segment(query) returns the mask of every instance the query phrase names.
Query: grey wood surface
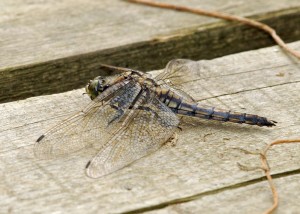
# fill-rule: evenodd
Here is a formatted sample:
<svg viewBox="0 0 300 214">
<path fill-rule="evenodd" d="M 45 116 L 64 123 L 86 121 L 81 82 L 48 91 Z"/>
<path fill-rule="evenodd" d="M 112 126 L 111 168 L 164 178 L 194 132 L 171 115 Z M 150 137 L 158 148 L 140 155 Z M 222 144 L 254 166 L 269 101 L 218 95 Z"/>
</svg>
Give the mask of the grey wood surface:
<svg viewBox="0 0 300 214">
<path fill-rule="evenodd" d="M 38 95 L 56 93 L 82 87 L 85 79 L 91 78 L 99 72 L 98 68 L 100 63 L 104 63 L 125 66 L 147 70 L 151 70 L 161 68 L 170 60 L 175 58 L 208 59 L 241 51 L 254 49 L 274 44 L 269 36 L 255 29 L 207 17 L 132 4 L 123 1 L 63 0 L 42 1 L 36 0 L 23 0 L 7 1 L 1 0 L 0 5 L 0 102 L 11 101 Z M 257 0 L 251 1 L 242 0 L 236 1 L 230 0 L 208 1 L 183 1 L 178 0 L 170 2 L 188 6 L 220 11 L 243 16 L 248 16 L 262 21 L 273 26 L 286 41 L 300 40 L 299 24 L 300 20 L 300 4 L 299 0 L 274 1 L 270 0 L 262 1 Z"/>
<path fill-rule="evenodd" d="M 192 213 L 196 212 L 207 213 L 259 213 L 272 204 L 271 193 L 261 170 L 241 171 L 237 166 L 237 162 L 250 166 L 258 166 L 260 162 L 258 156 L 246 155 L 237 148 L 253 151 L 261 150 L 267 144 L 277 139 L 299 137 L 300 122 L 299 109 L 300 97 L 299 93 L 300 85 L 299 61 L 287 56 L 277 46 L 209 60 L 199 60 L 198 69 L 181 75 L 180 81 L 183 85 L 183 89 L 200 102 L 218 107 L 257 114 L 278 121 L 277 127 L 266 128 L 186 118 L 182 119 L 182 131 L 178 132 L 178 140 L 175 146 L 168 144 L 156 152 L 119 171 L 100 179 L 89 179 L 84 172 L 85 165 L 96 152 L 90 147 L 72 155 L 52 160 L 38 160 L 33 157 L 32 146 L 37 138 L 49 128 L 61 120 L 84 107 L 89 101 L 88 97 L 82 95 L 83 89 L 70 91 L 65 93 L 36 97 L 0 105 L 0 213 L 118 213 L 150 211 L 154 213 Z M 300 144 L 277 146 L 268 153 L 270 164 L 280 196 L 280 206 L 277 213 L 297 213 L 300 208 L 300 184 L 299 180 L 300 166 Z M 192 196 L 192 201 L 174 205 L 174 201 L 185 199 Z M 300 41 L 289 45 L 300 52 Z"/>
</svg>

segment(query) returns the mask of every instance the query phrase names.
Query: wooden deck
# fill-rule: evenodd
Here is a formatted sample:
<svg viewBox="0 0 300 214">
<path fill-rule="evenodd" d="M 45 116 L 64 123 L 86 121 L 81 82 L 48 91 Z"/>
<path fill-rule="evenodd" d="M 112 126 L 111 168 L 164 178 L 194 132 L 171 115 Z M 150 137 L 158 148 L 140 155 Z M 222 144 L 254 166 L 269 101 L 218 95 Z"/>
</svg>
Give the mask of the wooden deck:
<svg viewBox="0 0 300 214">
<path fill-rule="evenodd" d="M 243 171 L 237 167 L 237 162 L 250 166 L 260 166 L 259 156 L 245 155 L 239 148 L 257 152 L 267 144 L 277 139 L 299 137 L 300 123 L 299 105 L 300 101 L 300 63 L 275 46 L 198 62 L 198 70 L 185 74 L 178 80 L 183 84 L 183 88 L 199 102 L 227 109 L 257 114 L 278 121 L 277 127 L 268 128 L 184 118 L 181 125 L 182 131 L 178 132 L 178 140 L 175 146 L 168 144 L 158 151 L 117 172 L 99 179 L 89 179 L 84 172 L 84 167 L 96 151 L 90 148 L 69 156 L 53 160 L 36 160 L 32 153 L 32 147 L 36 139 L 51 126 L 84 107 L 89 101 L 88 97 L 82 95 L 83 88 L 45 96 L 37 96 L 22 100 L 0 104 L 0 213 L 138 213 L 142 212 L 159 213 L 260 213 L 272 204 L 271 192 L 261 170 Z M 177 32 L 193 32 L 185 29 L 198 29 L 204 26 L 202 33 L 209 33 L 212 28 L 206 26 L 218 26 L 218 31 L 233 29 L 242 29 L 234 25 L 203 17 L 197 17 L 187 14 L 161 10 L 134 5 L 128 5 L 128 10 L 120 9 L 128 3 L 120 2 L 107 6 L 108 2 L 103 5 L 90 1 L 86 7 L 81 6 L 83 1 L 77 3 L 70 1 L 43 4 L 37 2 L 29 4 L 4 3 L 7 15 L 0 18 L 1 24 L 8 29 L 0 28 L 1 39 L 6 32 L 5 45 L 0 45 L 1 61 L 1 100 L 15 100 L 25 96 L 68 90 L 75 86 L 69 83 L 77 80 L 77 87 L 97 73 L 98 63 L 110 63 L 118 65 L 132 65 L 141 68 L 144 62 L 146 69 L 163 68 L 162 63 L 169 59 L 166 52 L 154 57 L 147 50 L 155 49 L 163 44 L 180 46 Z M 267 154 L 280 198 L 280 204 L 277 213 L 297 213 L 300 209 L 300 143 L 275 147 Z M 283 20 L 287 11 L 299 11 L 300 5 L 299 1 L 290 1 L 283 3 L 251 1 L 246 4 L 225 1 L 213 4 L 208 2 L 201 7 L 229 12 L 246 16 L 265 17 L 269 14 L 279 14 L 276 18 L 271 15 L 270 19 Z M 204 46 L 209 53 L 211 47 L 223 46 L 222 55 L 229 54 L 225 50 L 230 41 L 220 46 L 220 40 L 215 40 L 212 46 Z M 234 42 L 230 47 L 234 45 L 252 49 L 256 40 L 252 42 L 248 37 L 249 47 Z M 300 52 L 300 41 L 288 44 Z M 183 58 L 185 54 L 180 52 L 169 55 L 173 58 Z M 159 37 L 159 46 L 151 46 L 153 39 Z M 145 32 L 136 25 L 142 23 L 145 29 L 156 24 Z M 17 39 L 16 25 L 24 37 Z M 130 46 L 127 57 L 120 51 Z M 300 35 L 298 26 L 294 31 L 294 35 Z M 299 14 L 288 18 L 299 20 Z M 60 26 L 61 31 L 56 31 L 55 24 Z M 175 24 L 179 19 L 183 24 L 179 26 Z M 129 62 L 140 55 L 140 60 Z M 60 89 L 65 80 L 67 86 Z M 119 9 L 120 13 L 108 12 Z M 151 60 L 145 59 L 148 52 Z M 142 47 L 146 48 L 142 56 Z M 196 51 L 190 54 L 196 57 Z M 9 16 L 10 11 L 16 12 Z M 51 28 L 46 33 L 46 27 Z M 172 15 L 173 19 L 166 19 Z M 65 22 L 60 22 L 64 17 Z"/>
</svg>

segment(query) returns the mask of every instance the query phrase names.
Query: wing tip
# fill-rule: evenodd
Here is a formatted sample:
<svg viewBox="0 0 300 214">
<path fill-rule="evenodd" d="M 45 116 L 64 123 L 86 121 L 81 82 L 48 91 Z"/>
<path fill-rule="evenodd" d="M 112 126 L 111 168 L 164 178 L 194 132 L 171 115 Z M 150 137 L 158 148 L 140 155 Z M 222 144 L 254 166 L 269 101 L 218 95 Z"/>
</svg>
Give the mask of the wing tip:
<svg viewBox="0 0 300 214">
<path fill-rule="evenodd" d="M 87 161 L 89 162 L 86 164 L 85 170 L 86 168 L 85 172 L 86 176 L 93 179 L 97 179 L 98 178 L 102 176 L 96 175 L 93 173 L 92 172 L 90 168 L 89 168 L 91 164 L 91 161 Z"/>
<path fill-rule="evenodd" d="M 85 167 L 87 170 L 89 166 L 90 166 L 91 162 L 92 161 L 88 161 L 88 162 Z"/>
<path fill-rule="evenodd" d="M 93 179 L 97 179 L 107 175 L 107 174 L 111 174 L 109 173 L 103 168 L 97 168 L 95 171 L 95 167 L 91 160 L 86 164 L 86 168 L 85 172 L 86 176 Z"/>
<path fill-rule="evenodd" d="M 41 135 L 36 141 L 36 142 L 40 142 L 45 136 L 46 135 Z"/>
</svg>

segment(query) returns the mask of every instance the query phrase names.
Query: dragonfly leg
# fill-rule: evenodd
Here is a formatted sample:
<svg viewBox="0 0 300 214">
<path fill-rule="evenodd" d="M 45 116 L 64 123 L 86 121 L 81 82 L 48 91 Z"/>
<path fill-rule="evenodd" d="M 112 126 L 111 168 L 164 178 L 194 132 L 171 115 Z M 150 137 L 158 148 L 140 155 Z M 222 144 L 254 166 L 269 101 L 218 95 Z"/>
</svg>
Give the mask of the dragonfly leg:
<svg viewBox="0 0 300 214">
<path fill-rule="evenodd" d="M 168 139 L 169 140 L 165 142 L 165 145 L 170 145 L 171 147 L 175 147 L 177 142 L 178 142 L 178 135 L 175 131 L 174 134 Z"/>
<path fill-rule="evenodd" d="M 117 110 L 115 114 L 112 119 L 108 122 L 108 126 L 112 123 L 118 120 L 124 115 L 124 111 L 123 109 L 118 107 L 114 105 L 111 105 L 111 107 Z"/>
</svg>

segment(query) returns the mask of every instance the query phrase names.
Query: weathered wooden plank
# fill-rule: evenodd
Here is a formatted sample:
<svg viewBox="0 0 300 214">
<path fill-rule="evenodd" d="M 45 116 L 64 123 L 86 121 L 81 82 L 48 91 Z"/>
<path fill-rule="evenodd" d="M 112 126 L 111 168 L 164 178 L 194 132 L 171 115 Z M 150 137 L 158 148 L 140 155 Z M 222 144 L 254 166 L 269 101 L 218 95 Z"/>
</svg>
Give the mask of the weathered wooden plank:
<svg viewBox="0 0 300 214">
<path fill-rule="evenodd" d="M 259 48 L 273 44 L 269 36 L 255 29 L 206 17 L 132 4 L 121 1 L 77 1 L 71 0 L 57 1 L 48 2 L 32 1 L 15 1 L 11 2 L 3 1 L 0 5 L 2 12 L 0 16 L 0 102 L 10 101 L 42 94 L 56 93 L 84 86 L 83 80 L 99 74 L 98 67 L 100 63 L 104 63 L 125 66 L 146 70 L 162 68 L 169 60 L 176 58 L 203 59 L 209 59 L 237 52 Z M 242 1 L 223 0 L 215 2 L 208 1 L 204 2 L 192 1 L 187 2 L 171 1 L 174 3 L 220 11 L 258 19 L 274 27 L 286 41 L 292 41 L 299 40 L 300 36 L 298 25 L 300 21 L 300 4 L 298 0 L 279 1 Z"/>
<path fill-rule="evenodd" d="M 82 94 L 83 90 L 76 90 L 65 93 L 31 98 L 29 99 L 0 105 L 0 171 L 0 212 L 18 213 L 23 212 L 32 213 L 36 212 L 51 213 L 55 212 L 72 213 L 117 213 L 145 209 L 154 209 L 173 200 L 196 195 L 203 197 L 178 208 L 196 211 L 211 205 L 211 214 L 214 210 L 236 211 L 230 199 L 234 200 L 238 194 L 249 194 L 241 204 L 249 214 L 267 206 L 254 207 L 261 202 L 260 198 L 265 198 L 265 203 L 272 203 L 266 182 L 258 182 L 264 176 L 260 170 L 248 172 L 240 171 L 236 164 L 238 162 L 248 165 L 260 165 L 258 157 L 244 154 L 236 148 L 241 148 L 253 151 L 263 148 L 266 144 L 276 139 L 299 137 L 300 117 L 297 111 L 300 101 L 299 91 L 300 85 L 299 62 L 287 56 L 277 47 L 256 50 L 207 61 L 199 61 L 198 70 L 183 74 L 180 80 L 183 84 L 183 88 L 198 100 L 204 103 L 239 111 L 259 114 L 278 121 L 278 127 L 266 128 L 193 119 L 185 119 L 176 146 L 167 145 L 155 153 L 138 161 L 130 166 L 100 179 L 91 179 L 85 176 L 84 171 L 85 164 L 96 152 L 92 147 L 73 155 L 52 160 L 35 160 L 32 155 L 32 146 L 37 137 L 49 127 L 86 105 L 90 100 Z M 300 146 L 296 144 L 276 147 L 268 153 L 272 172 L 277 175 L 281 190 L 292 184 L 295 193 L 290 193 L 291 199 L 284 193 L 281 199 L 290 204 L 300 199 L 296 193 L 300 183 L 296 178 L 299 174 Z M 299 210 L 299 204 L 289 207 L 289 212 Z M 300 42 L 289 45 L 300 51 Z M 170 212 L 177 207 L 171 207 L 164 212 Z M 249 197 L 256 193 L 260 193 L 259 197 Z M 216 205 L 209 202 L 220 199 Z M 280 214 L 288 211 L 280 208 Z M 294 171 L 293 176 L 288 175 L 290 171 Z M 202 207 L 196 209 L 193 203 Z M 249 185 L 253 180 L 257 182 Z"/>
<path fill-rule="evenodd" d="M 149 214 L 153 213 L 157 214 L 172 213 L 172 214 L 179 213 L 222 213 L 226 214 L 237 213 L 263 213 L 263 211 L 268 209 L 272 203 L 270 190 L 266 181 L 261 183 L 261 181 L 254 184 L 250 182 L 246 183 L 241 186 L 234 186 L 215 191 L 207 192 L 198 195 L 198 200 L 195 198 L 190 202 L 172 205 L 166 204 L 163 209 L 163 206 L 150 209 Z M 298 194 L 300 190 L 299 179 L 299 169 L 296 175 L 291 175 L 287 176 L 284 174 L 280 174 L 280 178 L 274 180 L 280 195 L 280 208 L 274 213 L 297 213 L 299 209 L 299 196 Z M 248 201 L 255 197 L 255 202 L 250 205 Z"/>
</svg>

